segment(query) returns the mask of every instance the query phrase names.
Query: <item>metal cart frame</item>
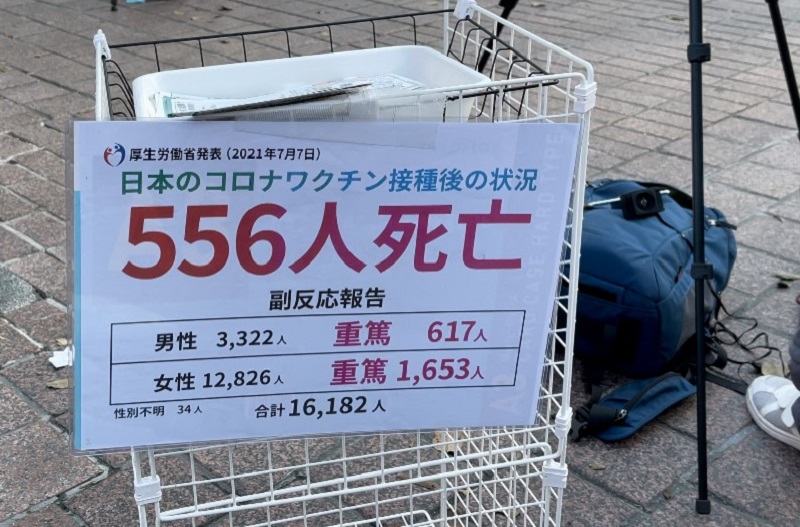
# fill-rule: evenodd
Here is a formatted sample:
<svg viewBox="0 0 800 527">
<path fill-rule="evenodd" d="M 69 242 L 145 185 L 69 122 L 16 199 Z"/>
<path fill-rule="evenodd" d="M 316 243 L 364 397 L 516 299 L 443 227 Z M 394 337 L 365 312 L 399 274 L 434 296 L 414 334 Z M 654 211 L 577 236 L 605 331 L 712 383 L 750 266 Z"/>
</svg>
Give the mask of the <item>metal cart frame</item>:
<svg viewBox="0 0 800 527">
<path fill-rule="evenodd" d="M 417 91 L 412 97 L 437 95 L 451 101 L 475 98 L 470 115 L 460 117 L 469 122 L 579 123 L 581 130 L 559 276 L 541 384 L 536 422 L 524 427 L 449 430 L 191 446 L 180 449 L 132 449 L 136 501 L 140 511 L 140 525 L 246 525 L 250 526 L 319 525 L 378 526 L 411 525 L 560 525 L 563 490 L 567 481 L 566 446 L 571 420 L 570 394 L 580 238 L 590 119 L 596 88 L 591 64 L 468 0 L 460 0 L 452 7 L 444 0 L 444 9 L 286 28 L 110 45 L 101 31 L 96 35 L 96 120 L 136 119 L 130 78 L 122 68 L 126 60 L 152 71 L 230 62 L 297 56 L 304 53 L 404 44 L 436 46 L 447 56 L 486 74 L 491 81 L 477 85 Z M 338 40 L 339 30 L 364 37 L 353 43 Z"/>
</svg>

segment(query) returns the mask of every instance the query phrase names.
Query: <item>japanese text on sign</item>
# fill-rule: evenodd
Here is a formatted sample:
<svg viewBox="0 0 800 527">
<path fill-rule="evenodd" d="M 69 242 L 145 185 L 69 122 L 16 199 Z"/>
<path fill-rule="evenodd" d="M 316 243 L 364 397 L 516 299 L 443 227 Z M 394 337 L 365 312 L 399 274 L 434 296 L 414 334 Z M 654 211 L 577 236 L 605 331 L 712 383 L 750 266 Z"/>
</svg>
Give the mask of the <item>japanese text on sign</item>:
<svg viewBox="0 0 800 527">
<path fill-rule="evenodd" d="M 392 123 L 292 123 L 290 138 L 281 123 L 188 122 L 75 123 L 74 318 L 76 355 L 75 448 L 83 451 L 254 438 L 390 430 L 527 424 L 534 420 L 543 353 L 548 339 L 578 139 L 576 125 Z"/>
</svg>

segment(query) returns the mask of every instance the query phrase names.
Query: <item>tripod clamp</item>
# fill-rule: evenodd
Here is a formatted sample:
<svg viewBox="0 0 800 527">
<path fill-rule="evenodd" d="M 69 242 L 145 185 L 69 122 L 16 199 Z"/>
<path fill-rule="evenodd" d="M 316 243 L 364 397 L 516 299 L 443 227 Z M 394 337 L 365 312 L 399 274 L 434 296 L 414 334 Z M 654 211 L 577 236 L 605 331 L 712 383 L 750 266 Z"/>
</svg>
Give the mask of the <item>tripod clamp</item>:
<svg viewBox="0 0 800 527">
<path fill-rule="evenodd" d="M 709 61 L 711 57 L 711 48 L 709 43 L 694 43 L 687 46 L 687 50 L 688 62 L 693 63 L 700 63 Z"/>
</svg>

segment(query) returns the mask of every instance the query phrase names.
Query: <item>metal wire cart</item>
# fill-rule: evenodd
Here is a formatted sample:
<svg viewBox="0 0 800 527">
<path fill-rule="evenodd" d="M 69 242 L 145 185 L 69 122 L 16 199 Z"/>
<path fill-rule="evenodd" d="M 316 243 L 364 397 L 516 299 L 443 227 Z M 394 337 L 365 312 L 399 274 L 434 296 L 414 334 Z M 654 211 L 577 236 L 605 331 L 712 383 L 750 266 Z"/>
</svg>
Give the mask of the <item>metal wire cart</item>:
<svg viewBox="0 0 800 527">
<path fill-rule="evenodd" d="M 193 446 L 182 449 L 132 450 L 136 498 L 142 525 L 316 526 L 493 525 L 560 525 L 562 497 L 567 478 L 566 447 L 571 418 L 570 399 L 571 357 L 578 264 L 580 237 L 590 118 L 596 88 L 592 65 L 468 0 L 452 6 L 445 0 L 444 9 L 278 29 L 109 45 L 101 32 L 95 39 L 97 58 L 96 120 L 137 120 L 132 79 L 150 72 L 310 55 L 325 55 L 347 50 L 404 45 L 428 46 L 487 76 L 487 81 L 463 86 L 426 89 L 407 95 L 410 106 L 429 96 L 447 100 L 440 117 L 444 121 L 490 122 L 579 123 L 581 132 L 559 274 L 541 384 L 536 421 L 528 426 L 329 437 Z"/>
</svg>

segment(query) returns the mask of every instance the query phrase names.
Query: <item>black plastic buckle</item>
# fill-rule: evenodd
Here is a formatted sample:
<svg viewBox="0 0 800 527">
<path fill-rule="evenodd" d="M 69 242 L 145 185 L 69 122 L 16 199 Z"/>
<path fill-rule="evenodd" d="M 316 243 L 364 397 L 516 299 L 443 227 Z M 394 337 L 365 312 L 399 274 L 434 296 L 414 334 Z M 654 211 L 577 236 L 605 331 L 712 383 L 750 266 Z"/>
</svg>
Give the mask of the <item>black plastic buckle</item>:
<svg viewBox="0 0 800 527">
<path fill-rule="evenodd" d="M 588 425 L 586 422 L 582 422 L 575 418 L 573 418 L 569 435 L 570 439 L 574 442 L 576 442 L 587 435 L 587 431 Z"/>
<path fill-rule="evenodd" d="M 691 274 L 692 278 L 697 279 L 710 279 L 714 277 L 713 270 L 713 265 L 709 263 L 694 263 L 691 268 Z"/>
</svg>

